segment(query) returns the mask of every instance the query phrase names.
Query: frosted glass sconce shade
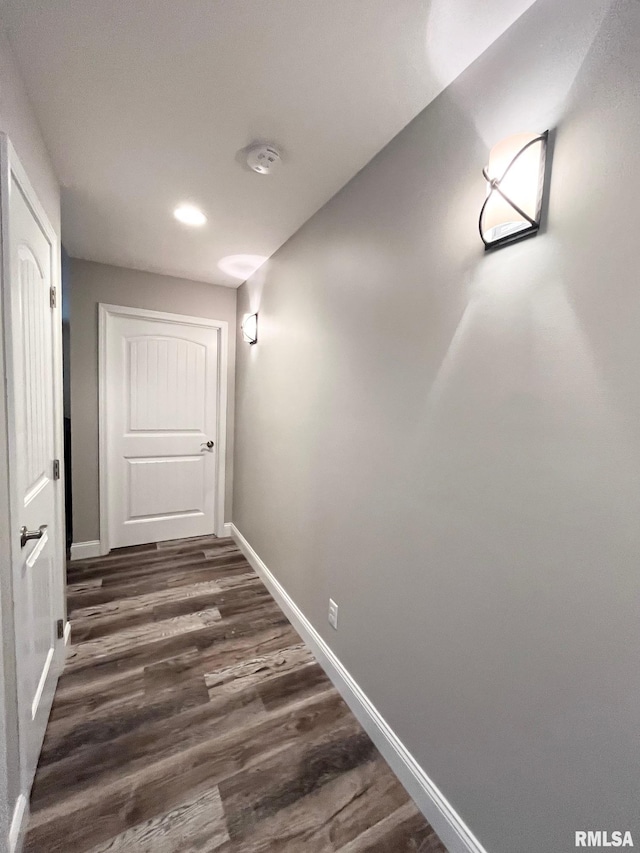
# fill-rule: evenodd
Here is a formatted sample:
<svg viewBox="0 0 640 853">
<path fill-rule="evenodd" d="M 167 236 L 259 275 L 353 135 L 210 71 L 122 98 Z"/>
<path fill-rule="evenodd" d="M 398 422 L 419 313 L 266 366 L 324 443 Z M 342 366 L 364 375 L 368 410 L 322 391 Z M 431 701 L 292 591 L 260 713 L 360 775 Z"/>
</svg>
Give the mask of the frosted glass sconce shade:
<svg viewBox="0 0 640 853">
<path fill-rule="evenodd" d="M 246 316 L 242 324 L 242 328 L 243 340 L 248 343 L 253 344 L 257 343 L 258 336 L 257 323 L 257 313 L 255 313 L 250 315 Z"/>
<path fill-rule="evenodd" d="M 535 234 L 539 230 L 545 172 L 548 131 L 542 134 L 522 133 L 510 137 L 497 144 L 490 153 L 489 164 L 483 171 L 487 184 L 487 195 L 479 216 L 479 231 L 486 249 L 504 245 Z"/>
</svg>

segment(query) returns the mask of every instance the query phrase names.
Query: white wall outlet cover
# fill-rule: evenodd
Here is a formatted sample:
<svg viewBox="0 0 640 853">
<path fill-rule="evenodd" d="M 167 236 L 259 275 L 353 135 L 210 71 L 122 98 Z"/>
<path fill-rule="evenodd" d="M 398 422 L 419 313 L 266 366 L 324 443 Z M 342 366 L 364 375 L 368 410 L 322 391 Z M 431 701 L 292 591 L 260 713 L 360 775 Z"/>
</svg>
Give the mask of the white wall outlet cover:
<svg viewBox="0 0 640 853">
<path fill-rule="evenodd" d="M 251 169 L 259 174 L 268 175 L 281 163 L 281 155 L 275 146 L 268 144 L 259 144 L 250 148 L 247 154 L 247 163 Z"/>
<path fill-rule="evenodd" d="M 329 598 L 329 607 L 328 620 L 332 627 L 337 630 L 338 626 L 338 606 L 336 602 Z"/>
</svg>

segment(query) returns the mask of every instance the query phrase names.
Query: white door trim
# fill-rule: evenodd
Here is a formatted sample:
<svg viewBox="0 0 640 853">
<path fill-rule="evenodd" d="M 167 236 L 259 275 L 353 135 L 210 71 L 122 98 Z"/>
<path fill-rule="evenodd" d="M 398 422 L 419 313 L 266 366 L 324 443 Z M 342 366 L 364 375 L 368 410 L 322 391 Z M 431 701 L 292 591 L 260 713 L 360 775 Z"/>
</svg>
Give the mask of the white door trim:
<svg viewBox="0 0 640 853">
<path fill-rule="evenodd" d="M 225 535 L 224 517 L 225 513 L 225 503 L 227 395 L 228 349 L 228 321 L 100 303 L 99 308 L 99 479 L 100 501 L 100 554 L 109 553 L 108 480 L 107 444 L 106 440 L 108 419 L 106 386 L 107 366 L 107 346 L 109 323 L 115 316 L 122 316 L 147 319 L 170 324 L 189 325 L 211 328 L 218 331 L 218 397 L 217 416 L 218 452 L 216 456 L 216 490 L 215 535 L 221 537 Z"/>
<path fill-rule="evenodd" d="M 15 411 L 17 390 L 14 383 L 15 370 L 13 350 L 14 334 L 10 321 L 12 304 L 10 234 L 10 200 L 12 176 L 45 236 L 50 246 L 51 286 L 55 288 L 56 298 L 52 325 L 54 436 L 53 444 L 54 458 L 60 459 L 60 478 L 54 491 L 57 555 L 54 578 L 59 583 L 53 592 L 55 609 L 59 618 L 66 620 L 65 574 L 64 466 L 61 291 L 60 286 L 60 242 L 7 135 L 0 132 L 0 250 L 1 264 L 0 271 L 5 365 L 7 400 L 8 478 L 10 491 L 9 518 L 0 520 L 8 523 L 12 570 L 11 575 L 12 587 L 16 576 L 16 565 L 21 559 L 21 551 L 18 520 L 21 516 L 20 500 L 15 488 L 17 449 L 17 438 L 14 418 L 11 413 Z M 20 739 L 21 785 L 21 796 L 28 800 L 32 780 L 26 777 L 24 745 Z M 55 655 L 57 664 L 65 646 L 59 639 Z M 16 813 L 21 816 L 25 811 L 18 809 Z"/>
</svg>

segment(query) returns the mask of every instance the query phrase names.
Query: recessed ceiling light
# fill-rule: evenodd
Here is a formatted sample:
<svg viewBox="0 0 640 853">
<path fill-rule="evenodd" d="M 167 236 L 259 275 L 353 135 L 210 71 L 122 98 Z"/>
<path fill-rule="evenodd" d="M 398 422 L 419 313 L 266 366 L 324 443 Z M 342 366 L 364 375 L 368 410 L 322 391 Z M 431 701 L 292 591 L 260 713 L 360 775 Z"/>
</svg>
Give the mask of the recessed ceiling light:
<svg viewBox="0 0 640 853">
<path fill-rule="evenodd" d="M 247 254 L 239 254 L 224 257 L 218 263 L 218 268 L 230 276 L 245 282 L 267 259 L 266 256 L 253 255 Z"/>
<path fill-rule="evenodd" d="M 203 212 L 198 208 L 189 204 L 182 204 L 175 208 L 174 212 L 174 216 L 176 219 L 184 224 L 192 226 L 201 226 L 205 224 L 207 220 L 207 218 Z"/>
</svg>

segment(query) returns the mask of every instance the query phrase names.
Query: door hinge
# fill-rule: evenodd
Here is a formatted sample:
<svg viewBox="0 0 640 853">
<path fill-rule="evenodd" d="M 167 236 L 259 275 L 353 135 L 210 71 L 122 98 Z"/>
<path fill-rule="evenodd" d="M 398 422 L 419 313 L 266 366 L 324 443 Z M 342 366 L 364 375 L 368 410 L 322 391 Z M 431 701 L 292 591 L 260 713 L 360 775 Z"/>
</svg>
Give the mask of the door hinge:
<svg viewBox="0 0 640 853">
<path fill-rule="evenodd" d="M 60 472 L 60 460 L 56 459 L 53 462 L 53 480 L 59 480 L 61 475 Z"/>
<path fill-rule="evenodd" d="M 56 305 L 57 295 L 56 288 L 51 286 L 50 291 L 50 307 L 55 309 Z"/>
<path fill-rule="evenodd" d="M 58 619 L 56 624 L 57 634 L 57 638 L 61 640 L 64 636 L 64 620 L 62 619 Z"/>
</svg>

